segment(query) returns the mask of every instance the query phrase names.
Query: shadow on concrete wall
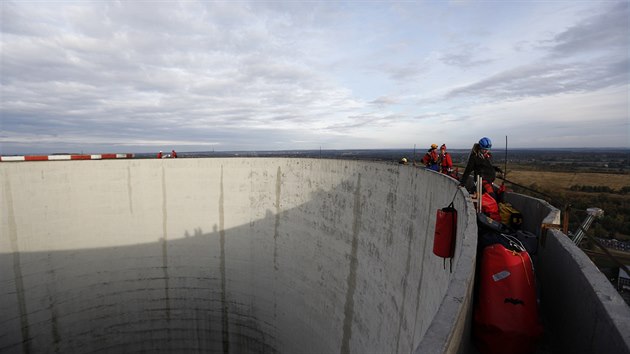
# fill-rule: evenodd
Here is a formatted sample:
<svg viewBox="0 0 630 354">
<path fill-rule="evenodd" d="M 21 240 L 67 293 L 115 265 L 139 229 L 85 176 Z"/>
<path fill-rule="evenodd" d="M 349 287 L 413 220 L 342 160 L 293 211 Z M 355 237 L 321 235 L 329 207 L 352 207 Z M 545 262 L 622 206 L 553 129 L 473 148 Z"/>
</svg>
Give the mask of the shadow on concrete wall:
<svg viewBox="0 0 630 354">
<path fill-rule="evenodd" d="M 439 306 L 450 277 L 442 267 L 441 259 L 431 258 L 432 224 L 435 201 L 423 207 L 408 190 L 393 190 L 382 203 L 372 200 L 369 191 L 362 190 L 360 173 L 330 191 L 317 191 L 306 204 L 287 210 L 267 210 L 265 217 L 224 231 L 218 222 L 211 231 L 192 224 L 182 235 L 156 236 L 156 242 L 127 246 L 47 252 L 17 252 L 0 254 L 0 269 L 4 269 L 2 277 L 0 350 L 4 352 L 178 352 L 231 352 L 235 353 L 404 351 L 409 353 L 421 339 Z M 381 207 L 382 220 L 368 220 L 363 211 Z M 29 238 L 18 230 L 17 238 Z M 91 237 L 88 225 L 84 237 Z"/>
</svg>

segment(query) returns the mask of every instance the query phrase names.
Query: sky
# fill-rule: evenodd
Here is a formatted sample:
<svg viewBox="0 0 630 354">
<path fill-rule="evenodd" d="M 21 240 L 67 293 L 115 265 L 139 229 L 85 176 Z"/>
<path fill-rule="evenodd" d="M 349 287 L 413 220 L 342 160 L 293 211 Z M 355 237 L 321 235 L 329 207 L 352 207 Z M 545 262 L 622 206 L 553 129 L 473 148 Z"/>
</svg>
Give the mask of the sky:
<svg viewBox="0 0 630 354">
<path fill-rule="evenodd" d="M 171 151 L 298 150 L 427 148 L 433 143 L 458 149 L 469 148 L 483 136 L 491 138 L 495 147 L 505 147 L 506 136 L 510 148 L 536 148 L 613 147 L 630 148 L 630 52 L 629 1 L 164 1 L 1 1 L 0 154 L 140 152 Z"/>
</svg>

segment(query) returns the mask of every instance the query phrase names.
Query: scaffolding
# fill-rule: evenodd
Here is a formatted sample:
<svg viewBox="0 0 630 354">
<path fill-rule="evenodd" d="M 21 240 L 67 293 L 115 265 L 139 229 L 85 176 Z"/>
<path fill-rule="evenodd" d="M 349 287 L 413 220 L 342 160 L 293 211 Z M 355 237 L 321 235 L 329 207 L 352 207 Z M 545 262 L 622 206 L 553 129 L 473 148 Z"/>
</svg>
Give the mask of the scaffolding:
<svg viewBox="0 0 630 354">
<path fill-rule="evenodd" d="M 572 239 L 574 244 L 579 245 L 588 230 L 593 222 L 595 220 L 603 215 L 604 211 L 599 208 L 589 208 L 585 211 L 587 212 L 587 217 L 578 228 Z"/>
</svg>

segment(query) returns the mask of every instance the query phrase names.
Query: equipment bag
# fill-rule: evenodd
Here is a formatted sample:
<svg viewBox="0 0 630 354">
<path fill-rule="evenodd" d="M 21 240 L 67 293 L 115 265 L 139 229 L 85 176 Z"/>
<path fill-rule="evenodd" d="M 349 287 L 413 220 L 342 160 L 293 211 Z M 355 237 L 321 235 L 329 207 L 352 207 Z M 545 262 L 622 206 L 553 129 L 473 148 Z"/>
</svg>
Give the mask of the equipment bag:
<svg viewBox="0 0 630 354">
<path fill-rule="evenodd" d="M 473 319 L 474 323 L 473 327 L 474 341 L 480 353 L 487 354 L 502 354 L 506 353 L 519 354 L 533 353 L 536 349 L 536 345 L 542 334 L 543 329 L 538 314 L 535 278 L 531 260 L 527 252 L 508 249 L 499 243 L 486 247 L 483 251 L 479 276 L 478 301 L 475 306 Z"/>
<path fill-rule="evenodd" d="M 434 237 L 433 253 L 439 257 L 448 258 L 452 258 L 454 255 L 456 235 L 457 219 L 457 212 L 452 202 L 447 208 L 437 209 L 436 223 Z"/>
<path fill-rule="evenodd" d="M 488 193 L 484 193 L 482 196 L 482 212 L 487 215 L 491 218 L 496 221 L 501 222 L 502 220 L 496 200 Z"/>
<path fill-rule="evenodd" d="M 523 215 L 515 208 L 509 203 L 499 203 L 498 207 L 502 223 L 514 229 L 519 229 L 523 222 Z"/>
</svg>

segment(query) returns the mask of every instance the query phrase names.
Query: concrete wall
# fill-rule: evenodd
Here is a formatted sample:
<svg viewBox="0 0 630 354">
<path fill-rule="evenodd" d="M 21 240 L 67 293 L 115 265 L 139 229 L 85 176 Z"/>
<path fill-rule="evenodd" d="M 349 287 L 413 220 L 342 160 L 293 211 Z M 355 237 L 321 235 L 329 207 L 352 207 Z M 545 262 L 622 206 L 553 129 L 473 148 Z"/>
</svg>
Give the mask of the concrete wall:
<svg viewBox="0 0 630 354">
<path fill-rule="evenodd" d="M 536 272 L 540 290 L 541 307 L 547 321 L 545 330 L 550 345 L 555 353 L 614 353 L 618 354 L 630 353 L 630 309 L 608 280 L 585 254 L 567 236 L 557 229 L 543 229 L 541 225 L 560 224 L 560 211 L 544 201 L 517 194 L 508 194 L 506 199 L 525 215 L 524 224 L 525 229 L 538 235 L 540 240 L 536 262 Z"/>
<path fill-rule="evenodd" d="M 560 211 L 544 200 L 514 193 L 506 193 L 505 199 L 524 215 L 522 228 L 540 237 L 544 237 L 543 229 L 543 225 L 551 226 L 552 225 L 560 226 Z"/>
<path fill-rule="evenodd" d="M 0 352 L 172 352 L 176 351 L 240 353 L 372 353 L 457 352 L 466 341 L 476 238 L 475 218 L 467 195 L 457 192 L 457 182 L 439 174 L 407 166 L 353 160 L 255 159 L 185 159 L 0 163 L 1 184 L 0 273 Z M 436 210 L 449 204 L 453 198 L 459 211 L 457 244 L 452 273 L 443 267 L 443 259 L 431 254 Z"/>
<path fill-rule="evenodd" d="M 542 284 L 541 302 L 548 318 L 554 340 L 553 347 L 556 352 L 577 353 L 614 353 L 619 354 L 630 353 L 630 309 L 608 280 L 588 257 L 564 234 L 558 230 L 549 230 L 545 246 L 540 248 L 538 267 L 538 276 Z"/>
</svg>

